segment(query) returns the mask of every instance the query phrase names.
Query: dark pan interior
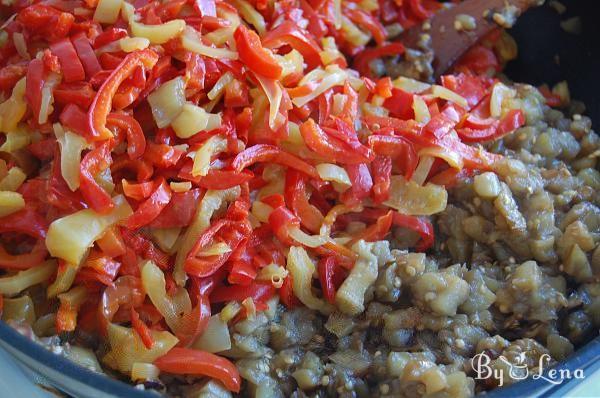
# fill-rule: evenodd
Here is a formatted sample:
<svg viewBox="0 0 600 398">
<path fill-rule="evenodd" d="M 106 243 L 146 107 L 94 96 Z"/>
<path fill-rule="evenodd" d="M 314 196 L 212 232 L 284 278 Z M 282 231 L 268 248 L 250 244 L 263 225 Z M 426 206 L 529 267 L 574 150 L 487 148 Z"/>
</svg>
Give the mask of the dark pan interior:
<svg viewBox="0 0 600 398">
<path fill-rule="evenodd" d="M 511 32 L 519 46 L 519 57 L 507 66 L 506 72 L 513 80 L 538 85 L 545 83 L 552 85 L 563 80 L 568 80 L 572 98 L 583 101 L 587 108 L 586 114 L 592 118 L 597 131 L 600 124 L 600 22 L 600 0 L 561 0 L 568 10 L 561 16 L 547 2 L 544 6 L 530 10 L 520 18 Z M 580 15 L 584 29 L 581 35 L 576 35 L 565 32 L 560 26 L 560 21 Z"/>
</svg>

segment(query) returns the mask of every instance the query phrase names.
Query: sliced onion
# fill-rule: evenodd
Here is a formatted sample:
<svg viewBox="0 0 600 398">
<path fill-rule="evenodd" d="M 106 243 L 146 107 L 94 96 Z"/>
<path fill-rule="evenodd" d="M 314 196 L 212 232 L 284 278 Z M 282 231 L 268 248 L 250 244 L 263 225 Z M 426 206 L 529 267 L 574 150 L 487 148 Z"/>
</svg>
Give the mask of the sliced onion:
<svg viewBox="0 0 600 398">
<path fill-rule="evenodd" d="M 291 238 L 305 246 L 313 248 L 322 246 L 327 242 L 326 238 L 320 235 L 309 235 L 304 232 L 298 227 L 292 227 L 288 229 L 288 233 Z"/>
<path fill-rule="evenodd" d="M 196 151 L 192 168 L 191 173 L 193 177 L 203 176 L 207 176 L 210 166 L 211 158 L 226 150 L 227 148 L 227 140 L 218 134 L 210 138 Z"/>
<path fill-rule="evenodd" d="M 287 268 L 292 276 L 292 282 L 293 292 L 304 305 L 310 309 L 315 310 L 327 315 L 333 312 L 334 308 L 331 304 L 315 296 L 312 290 L 312 278 L 316 271 L 315 266 L 304 248 L 296 246 L 292 246 L 289 250 L 287 258 Z"/>
<path fill-rule="evenodd" d="M 283 267 L 276 264 L 269 264 L 259 270 L 258 274 L 256 279 L 260 281 L 270 281 L 275 288 L 281 288 L 285 279 L 288 275 L 288 271 Z"/>
<path fill-rule="evenodd" d="M 0 218 L 16 212 L 24 208 L 25 206 L 25 201 L 21 193 L 9 191 L 0 191 Z"/>
<path fill-rule="evenodd" d="M 246 318 L 248 320 L 254 320 L 256 316 L 256 307 L 254 301 L 252 297 L 248 297 L 241 302 L 242 306 L 245 310 Z"/>
<path fill-rule="evenodd" d="M 224 242 L 217 242 L 211 245 L 210 245 L 196 254 L 196 257 L 205 257 L 218 256 L 232 251 L 228 244 Z"/>
<path fill-rule="evenodd" d="M 491 116 L 497 118 L 501 117 L 502 113 L 502 106 L 505 99 L 514 98 L 516 95 L 516 90 L 508 87 L 502 83 L 498 82 L 493 87 L 491 96 L 490 101 L 490 112 Z"/>
<path fill-rule="evenodd" d="M 183 107 L 180 114 L 172 121 L 171 125 L 176 134 L 180 138 L 187 139 L 202 131 L 209 131 L 221 126 L 222 122 L 220 114 L 215 114 L 209 113 L 203 108 L 187 102 Z"/>
<path fill-rule="evenodd" d="M 221 76 L 217 81 L 210 91 L 208 92 L 207 96 L 209 100 L 213 100 L 218 97 L 223 93 L 225 89 L 234 79 L 234 77 L 232 73 L 228 71 Z"/>
<path fill-rule="evenodd" d="M 425 102 L 421 96 L 415 95 L 413 98 L 413 103 L 412 107 L 415 114 L 415 120 L 420 123 L 425 124 L 429 122 L 431 118 L 430 112 Z"/>
<path fill-rule="evenodd" d="M 144 37 L 126 37 L 119 40 L 119 46 L 121 50 L 127 53 L 145 49 L 151 44 L 150 40 Z"/>
<path fill-rule="evenodd" d="M 42 89 L 42 94 L 39 117 L 38 120 L 39 124 L 43 124 L 47 122 L 50 114 L 54 111 L 52 105 L 54 101 L 53 95 L 54 87 L 60 83 L 61 79 L 61 75 L 57 74 L 51 71 L 45 81 L 44 86 Z"/>
<path fill-rule="evenodd" d="M 317 86 L 313 89 L 311 93 L 301 97 L 296 97 L 291 100 L 298 108 L 303 106 L 334 86 L 343 85 L 347 78 L 347 74 L 339 66 L 334 64 L 335 65 L 330 65 L 324 70 L 319 71 L 323 72 L 323 77 Z M 305 79 L 312 73 L 318 70 L 314 70 L 303 78 L 300 85 L 310 82 Z"/>
<path fill-rule="evenodd" d="M 158 380 L 158 376 L 160 375 L 160 369 L 151 363 L 136 362 L 132 365 L 131 376 L 131 380 L 135 382 L 142 381 L 151 381 Z"/>
<path fill-rule="evenodd" d="M 238 53 L 228 49 L 211 47 L 203 44 L 198 33 L 192 27 L 186 27 L 186 28 L 182 37 L 182 44 L 185 49 L 194 53 L 217 59 L 227 59 L 234 60 L 238 59 Z"/>
<path fill-rule="evenodd" d="M 56 272 L 57 266 L 56 260 L 48 260 L 40 265 L 17 273 L 13 275 L 0 278 L 0 294 L 8 296 L 15 295 L 30 287 L 46 281 Z"/>
<path fill-rule="evenodd" d="M 447 100 L 455 103 L 464 109 L 468 109 L 468 103 L 466 99 L 458 94 L 442 86 L 436 85 L 432 85 L 432 95 L 435 97 Z"/>
<path fill-rule="evenodd" d="M 321 163 L 316 166 L 317 171 L 322 180 L 326 181 L 330 181 L 334 182 L 338 186 L 333 188 L 340 188 L 340 193 L 346 190 L 353 185 L 352 184 L 348 174 L 345 169 L 341 167 L 334 164 L 326 163 Z"/>
<path fill-rule="evenodd" d="M 146 293 L 156 308 L 163 316 L 167 324 L 171 330 L 176 330 L 179 322 L 179 314 L 176 307 L 171 299 L 167 294 L 166 289 L 166 282 L 162 270 L 151 261 L 146 261 L 141 268 L 141 274 L 142 284 Z"/>
<path fill-rule="evenodd" d="M 181 233 L 182 228 L 176 227 L 172 228 L 156 228 L 150 229 L 153 237 L 153 241 L 158 244 L 161 249 L 168 253 L 172 253 L 178 239 Z"/>
<path fill-rule="evenodd" d="M 231 340 L 227 322 L 222 320 L 218 313 L 212 316 L 211 315 L 205 330 L 196 340 L 192 345 L 192 348 L 213 353 L 229 350 L 231 347 Z"/>
<path fill-rule="evenodd" d="M 265 78 L 255 73 L 256 80 L 257 79 L 262 87 L 264 92 L 268 99 L 270 104 L 269 119 L 269 127 L 274 130 L 276 130 L 278 126 L 276 126 L 276 120 L 281 104 L 283 93 L 281 86 L 279 82 L 275 80 Z"/>
<path fill-rule="evenodd" d="M 254 26 L 254 27 L 261 37 L 266 33 L 266 25 L 264 17 L 256 10 L 254 6 L 245 0 L 230 0 L 230 3 L 238 10 L 239 14 L 243 17 L 245 21 Z"/>
<path fill-rule="evenodd" d="M 79 176 L 80 170 L 81 154 L 84 149 L 88 147 L 87 141 L 82 137 L 69 131 L 65 131 L 60 123 L 54 123 L 53 128 L 54 132 L 60 147 L 61 174 L 71 191 L 76 191 L 79 187 L 80 183 Z"/>
<path fill-rule="evenodd" d="M 254 200 L 252 206 L 251 213 L 256 219 L 262 223 L 267 223 L 270 215 L 273 210 L 272 207 L 259 200 Z"/>
<path fill-rule="evenodd" d="M 447 200 L 447 192 L 443 187 L 429 183 L 424 186 L 419 185 L 413 181 L 408 181 L 402 176 L 396 175 L 391 177 L 390 198 L 384 204 L 389 207 L 393 208 L 404 214 L 411 215 L 430 215 L 438 213 L 442 211 L 446 208 Z"/>
<path fill-rule="evenodd" d="M 410 93 L 414 93 L 416 94 L 421 93 L 431 88 L 431 85 L 420 81 L 405 77 L 400 76 L 392 82 L 393 86 L 401 89 L 406 92 Z"/>
<path fill-rule="evenodd" d="M 18 54 L 24 59 L 29 61 L 30 57 L 30 56 L 28 52 L 27 45 L 26 41 L 23 34 L 19 32 L 14 32 L 13 35 L 13 42 Z"/>
<path fill-rule="evenodd" d="M 98 22 L 108 24 L 114 24 L 118 19 L 120 14 L 121 8 L 124 2 L 123 0 L 99 0 L 96 7 L 94 14 L 93 19 Z"/>
<path fill-rule="evenodd" d="M 153 116 L 159 128 L 164 128 L 170 125 L 175 118 L 181 113 L 186 102 L 185 95 L 185 81 L 183 77 L 177 77 L 163 84 L 156 90 L 148 96 L 148 101 L 152 109 Z"/>
<path fill-rule="evenodd" d="M 427 178 L 435 160 L 435 158 L 428 156 L 424 156 L 420 158 L 419 163 L 411 179 L 419 185 L 423 185 Z"/>
<path fill-rule="evenodd" d="M 0 104 L 0 132 L 9 133 L 17 130 L 17 126 L 27 111 L 27 103 L 25 99 L 26 83 L 26 78 L 22 77 L 16 84 L 12 91 L 10 98 Z"/>
</svg>

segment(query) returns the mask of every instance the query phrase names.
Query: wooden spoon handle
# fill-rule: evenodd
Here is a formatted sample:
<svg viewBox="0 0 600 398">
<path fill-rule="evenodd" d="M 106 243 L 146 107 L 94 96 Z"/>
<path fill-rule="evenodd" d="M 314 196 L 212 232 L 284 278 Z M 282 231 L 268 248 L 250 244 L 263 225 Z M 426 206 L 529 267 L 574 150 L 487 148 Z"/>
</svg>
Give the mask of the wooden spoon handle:
<svg viewBox="0 0 600 398">
<path fill-rule="evenodd" d="M 421 25 L 413 28 L 401 35 L 400 40 L 408 47 L 415 47 L 423 34 L 429 34 L 431 38 L 431 43 L 434 54 L 433 68 L 436 79 L 450 68 L 466 51 L 499 25 L 492 19 L 495 12 L 500 12 L 506 7 L 511 5 L 517 7 L 519 14 L 525 11 L 532 5 L 539 4 L 539 0 L 466 0 L 454 6 L 436 13 L 429 21 L 430 28 L 424 31 Z M 461 14 L 465 14 L 474 17 L 476 21 L 476 27 L 469 31 L 464 30 L 458 31 L 454 26 L 456 17 Z"/>
</svg>

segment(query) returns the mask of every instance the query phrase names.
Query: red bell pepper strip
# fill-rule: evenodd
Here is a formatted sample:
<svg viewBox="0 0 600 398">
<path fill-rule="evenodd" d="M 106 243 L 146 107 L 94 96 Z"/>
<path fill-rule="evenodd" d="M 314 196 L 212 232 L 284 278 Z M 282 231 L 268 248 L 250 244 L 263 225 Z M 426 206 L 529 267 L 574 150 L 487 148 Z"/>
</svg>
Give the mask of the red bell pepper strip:
<svg viewBox="0 0 600 398">
<path fill-rule="evenodd" d="M 218 303 L 232 301 L 238 301 L 240 302 L 250 297 L 252 298 L 255 303 L 260 302 L 265 302 L 274 295 L 275 289 L 270 282 L 258 282 L 256 281 L 247 286 L 233 285 L 235 286 L 221 286 L 216 288 L 210 296 L 210 301 L 213 303 Z"/>
<path fill-rule="evenodd" d="M 279 206 L 270 213 L 268 220 L 271 227 L 275 235 L 282 243 L 290 245 L 294 243 L 290 238 L 288 234 L 289 228 L 294 227 L 300 227 L 300 220 L 290 210 L 283 206 Z"/>
<path fill-rule="evenodd" d="M 163 270 L 170 268 L 170 256 L 156 248 L 152 241 L 137 233 L 126 228 L 121 228 L 121 235 L 127 247 L 130 248 L 141 257 L 145 259 L 152 260 L 157 266 Z"/>
<path fill-rule="evenodd" d="M 390 192 L 392 161 L 391 157 L 387 156 L 377 156 L 372 164 L 373 186 L 372 194 L 375 204 L 379 204 L 389 199 Z"/>
<path fill-rule="evenodd" d="M 200 189 L 193 189 L 185 192 L 174 192 L 169 203 L 157 217 L 148 225 L 153 228 L 166 228 L 185 227 L 190 224 L 196 211 L 200 195 Z"/>
<path fill-rule="evenodd" d="M 352 186 L 342 194 L 342 202 L 352 205 L 353 204 L 357 204 L 370 195 L 373 185 L 373 181 L 368 166 L 363 163 L 356 165 L 348 165 L 345 167 L 352 183 Z"/>
<path fill-rule="evenodd" d="M 27 71 L 27 66 L 23 64 L 11 64 L 13 65 L 8 65 L 0 69 L 0 91 L 5 91 L 7 92 L 12 90 L 16 84 L 22 77 L 26 75 Z"/>
<path fill-rule="evenodd" d="M 96 94 L 89 82 L 77 82 L 75 83 L 62 83 L 55 87 L 53 91 L 54 99 L 56 103 L 66 106 L 71 105 L 76 105 L 81 107 L 87 109 L 92 102 Z"/>
<path fill-rule="evenodd" d="M 140 183 L 129 183 L 127 180 L 123 179 L 122 182 L 123 193 L 129 198 L 139 201 L 141 201 L 149 197 L 152 193 L 155 185 L 152 181 L 148 181 Z"/>
<path fill-rule="evenodd" d="M 161 371 L 169 373 L 202 376 L 210 377 L 219 380 L 228 390 L 238 393 L 241 386 L 241 379 L 238 371 L 235 365 L 225 358 L 206 352 L 193 349 L 174 347 L 168 353 L 160 357 L 154 361 L 154 365 L 158 367 Z"/>
<path fill-rule="evenodd" d="M 71 82 L 83 80 L 86 77 L 84 68 L 70 39 L 68 38 L 64 38 L 50 45 L 51 52 L 58 57 L 60 63 L 63 76 L 66 82 Z"/>
<path fill-rule="evenodd" d="M 93 44 L 93 48 L 96 49 L 100 48 L 114 41 L 118 40 L 127 36 L 128 34 L 127 30 L 122 28 L 110 27 L 98 35 L 94 40 Z"/>
<path fill-rule="evenodd" d="M 177 163 L 185 153 L 183 150 L 166 144 L 156 144 L 152 142 L 148 142 L 143 157 L 148 162 L 160 168 L 168 168 L 176 165 Z"/>
<path fill-rule="evenodd" d="M 52 7 L 41 4 L 35 4 L 21 10 L 17 16 L 16 21 L 22 24 L 29 31 L 49 41 L 53 41 L 67 36 L 73 24 L 75 17 L 70 13 L 66 12 L 62 12 Z"/>
<path fill-rule="evenodd" d="M 41 107 L 42 95 L 42 90 L 45 84 L 46 72 L 43 61 L 40 59 L 34 59 L 29 63 L 26 78 L 26 87 L 25 98 L 29 106 L 33 113 L 34 119 L 36 122 L 39 120 Z"/>
<path fill-rule="evenodd" d="M 345 13 L 351 21 L 357 24 L 371 33 L 378 46 L 384 43 L 387 36 L 387 32 L 385 28 L 381 22 L 376 18 L 368 13 L 360 9 L 356 9 L 346 8 Z"/>
<path fill-rule="evenodd" d="M 6 270 L 24 270 L 41 264 L 46 257 L 47 252 L 44 240 L 38 240 L 34 246 L 30 253 L 12 255 L 7 252 L 1 244 L 0 247 L 0 268 Z"/>
<path fill-rule="evenodd" d="M 115 227 L 111 227 L 95 242 L 101 250 L 103 254 L 111 258 L 122 256 L 126 253 L 127 249 L 124 242 L 119 230 Z"/>
<path fill-rule="evenodd" d="M 350 146 L 350 137 L 344 137 L 345 141 L 327 134 L 313 119 L 309 119 L 300 126 L 300 131 L 305 142 L 308 147 L 315 152 L 333 161 L 348 164 L 356 164 L 370 162 L 372 159 L 369 152 L 360 153 Z M 331 133 L 333 129 L 327 131 Z M 340 134 L 340 139 L 344 136 Z"/>
<path fill-rule="evenodd" d="M 235 30 L 234 37 L 239 56 L 243 63 L 254 72 L 269 79 L 278 79 L 281 75 L 283 70 L 270 50 L 263 48 L 258 34 L 248 28 L 242 24 Z"/>
<path fill-rule="evenodd" d="M 250 181 L 254 176 L 250 171 L 246 170 L 239 172 L 232 170 L 209 169 L 209 170 L 206 176 L 193 177 L 191 173 L 193 162 L 185 162 L 178 174 L 179 178 L 190 181 L 201 188 L 219 190 L 227 189 Z"/>
<path fill-rule="evenodd" d="M 146 201 L 141 204 L 135 211 L 134 213 L 127 218 L 126 223 L 127 228 L 134 230 L 138 229 L 154 220 L 168 204 L 171 198 L 171 190 L 164 180 L 158 180 L 154 191 Z"/>
<path fill-rule="evenodd" d="M 434 230 L 432 224 L 428 221 L 422 218 L 406 215 L 394 211 L 393 218 L 393 225 L 399 226 L 410 229 L 416 232 L 420 235 L 421 239 L 416 248 L 419 251 L 425 251 L 432 247 L 434 242 Z"/>
<path fill-rule="evenodd" d="M 397 117 L 403 120 L 407 120 L 414 119 L 414 112 L 413 108 L 414 94 L 405 91 L 397 88 L 391 88 L 391 96 L 384 101 L 383 106 L 390 111 L 390 116 Z"/>
<path fill-rule="evenodd" d="M 284 280 L 282 285 L 278 292 L 279 293 L 280 301 L 287 307 L 285 308 L 291 309 L 297 307 L 301 305 L 301 303 L 298 298 L 294 295 L 293 290 L 293 283 L 292 276 L 293 275 L 289 274 Z"/>
<path fill-rule="evenodd" d="M 179 340 L 178 346 L 184 347 L 193 343 L 200 334 L 205 330 L 211 315 L 211 310 L 209 296 L 217 283 L 211 278 L 207 278 L 202 280 L 192 277 L 190 293 L 196 298 L 196 303 L 190 312 L 183 315 L 180 319 L 176 333 Z"/>
<path fill-rule="evenodd" d="M 90 79 L 97 73 L 101 71 L 101 67 L 94 51 L 88 39 L 82 31 L 71 38 L 72 41 L 80 61 L 81 61 L 83 67 L 87 78 Z"/>
<path fill-rule="evenodd" d="M 107 286 L 102 295 L 98 307 L 98 318 L 100 325 L 100 331 L 106 337 L 109 324 L 121 306 L 127 305 L 131 307 L 137 307 L 143 302 L 145 295 L 141 281 L 138 277 L 128 276 L 121 276 L 111 286 Z"/>
<path fill-rule="evenodd" d="M 273 145 L 259 144 L 248 148 L 236 156 L 232 164 L 233 168 L 238 172 L 239 172 L 253 164 L 259 162 L 270 162 L 279 164 L 300 171 L 313 178 L 319 179 L 319 175 L 314 167 L 297 157 L 288 153 Z"/>
<path fill-rule="evenodd" d="M 88 140 L 92 139 L 91 138 L 91 133 L 89 124 L 87 122 L 87 114 L 78 106 L 72 103 L 66 105 L 59 117 L 60 122 L 67 128 L 71 131 L 80 135 Z"/>
<path fill-rule="evenodd" d="M 159 58 L 153 50 L 145 49 L 128 54 L 119 65 L 109 76 L 104 82 L 98 91 L 96 96 L 90 107 L 88 114 L 88 121 L 92 133 L 92 137 L 96 140 L 111 138 L 113 134 L 106 128 L 106 121 L 112 107 L 112 99 L 122 82 L 130 76 L 140 65 L 146 69 L 150 69 L 155 65 Z"/>
<path fill-rule="evenodd" d="M 345 278 L 345 273 L 341 268 L 337 266 L 335 257 L 329 256 L 320 259 L 318 263 L 317 268 L 323 296 L 330 304 L 335 304 L 335 293 Z"/>
<path fill-rule="evenodd" d="M 83 158 L 80 164 L 80 190 L 84 199 L 92 209 L 100 213 L 108 213 L 114 206 L 111 197 L 94 179 L 95 176 L 110 166 L 112 161 L 111 152 L 111 145 L 110 140 L 106 142 L 87 153 Z"/>
<path fill-rule="evenodd" d="M 522 111 L 517 109 L 510 110 L 500 121 L 492 119 L 488 126 L 483 125 L 481 129 L 475 124 L 480 121 L 470 115 L 465 121 L 462 128 L 457 129 L 457 132 L 460 138 L 465 142 L 480 142 L 496 140 L 512 132 L 525 124 L 525 118 Z"/>
<path fill-rule="evenodd" d="M 306 178 L 303 174 L 296 170 L 291 169 L 286 172 L 285 191 L 285 200 L 288 208 L 292 210 L 296 216 L 300 219 L 301 225 L 313 233 L 318 233 L 323 221 L 323 215 L 315 206 L 309 203 L 309 195 L 306 184 Z"/>
<path fill-rule="evenodd" d="M 288 45 L 299 52 L 303 57 L 310 70 L 321 65 L 321 60 L 320 55 L 321 49 L 315 40 L 311 37 L 309 33 L 299 27 L 292 20 L 286 20 L 273 29 L 266 34 L 263 39 L 263 45 L 268 48 L 273 49 Z"/>
<path fill-rule="evenodd" d="M 138 314 L 132 306 L 130 312 L 131 323 L 133 330 L 135 330 L 138 335 L 147 349 L 152 349 L 154 342 L 152 336 L 148 327 L 140 318 Z"/>
<path fill-rule="evenodd" d="M 107 124 L 116 126 L 121 129 L 126 131 L 127 139 L 127 152 L 130 159 L 136 159 L 142 157 L 146 149 L 146 141 L 144 133 L 138 121 L 134 117 L 120 113 L 112 113 L 108 115 Z"/>
<path fill-rule="evenodd" d="M 373 77 L 370 66 L 372 60 L 388 56 L 396 56 L 404 54 L 405 46 L 398 42 L 379 45 L 381 46 L 374 48 L 368 48 L 358 53 L 354 59 L 354 67 L 362 76 Z"/>
<path fill-rule="evenodd" d="M 37 239 L 45 239 L 48 227 L 46 220 L 32 208 L 27 205 L 24 209 L 6 216 L 0 218 L 0 233 L 11 232 L 22 233 Z"/>
<path fill-rule="evenodd" d="M 227 279 L 230 284 L 238 285 L 242 285 L 246 286 L 251 284 L 255 280 L 257 276 L 257 271 L 253 266 L 246 262 L 241 261 L 237 261 L 233 263 L 233 264 L 230 272 Z"/>
<path fill-rule="evenodd" d="M 493 50 L 483 45 L 475 45 L 468 50 L 455 64 L 452 69 L 456 71 L 479 75 L 483 75 L 489 73 L 491 71 L 497 72 L 501 70 L 499 61 Z"/>
<path fill-rule="evenodd" d="M 442 85 L 466 99 L 469 106 L 467 110 L 470 110 L 477 106 L 489 92 L 494 79 L 481 76 L 475 76 L 461 73 L 457 75 L 446 75 L 441 77 Z"/>
</svg>

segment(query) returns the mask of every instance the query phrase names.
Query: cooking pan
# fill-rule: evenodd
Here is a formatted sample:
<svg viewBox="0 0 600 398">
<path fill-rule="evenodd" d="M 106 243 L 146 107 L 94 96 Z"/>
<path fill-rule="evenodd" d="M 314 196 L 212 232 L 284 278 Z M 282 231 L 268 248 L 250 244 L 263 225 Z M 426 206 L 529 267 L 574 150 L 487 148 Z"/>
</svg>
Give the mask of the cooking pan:
<svg viewBox="0 0 600 398">
<path fill-rule="evenodd" d="M 568 12 L 561 15 L 548 5 L 531 10 L 521 17 L 511 32 L 519 45 L 519 58 L 507 65 L 506 74 L 515 81 L 539 85 L 546 83 L 552 85 L 563 80 L 568 80 L 572 98 L 583 101 L 587 107 L 586 114 L 591 117 L 595 126 L 600 126 L 600 82 L 598 75 L 600 71 L 600 9 L 597 0 L 563 0 Z M 42 376 L 57 388 L 75 397 L 96 398 L 146 398 L 157 397 L 157 393 L 138 390 L 123 382 L 95 373 L 51 352 L 18 333 L 0 321 L 0 346 L 13 356 L 19 363 Z M 484 397 L 563 397 L 579 384 L 579 379 L 566 379 L 555 385 L 538 376 L 480 395 Z M 596 371 L 600 372 L 600 337 L 597 337 L 578 349 L 571 357 L 557 365 L 554 369 L 574 371 L 580 368 L 588 379 Z M 583 31 L 580 35 L 565 32 L 560 26 L 560 22 L 575 16 L 581 16 Z"/>
</svg>

